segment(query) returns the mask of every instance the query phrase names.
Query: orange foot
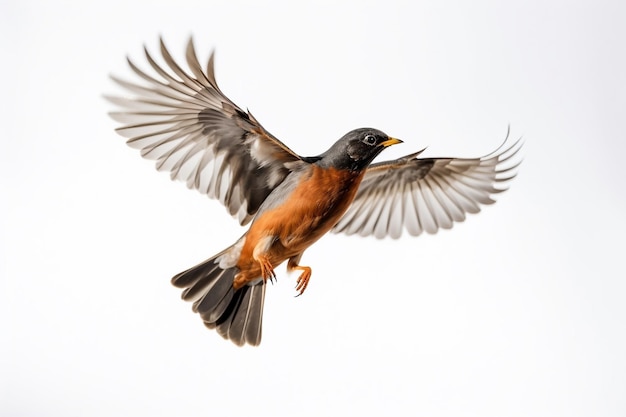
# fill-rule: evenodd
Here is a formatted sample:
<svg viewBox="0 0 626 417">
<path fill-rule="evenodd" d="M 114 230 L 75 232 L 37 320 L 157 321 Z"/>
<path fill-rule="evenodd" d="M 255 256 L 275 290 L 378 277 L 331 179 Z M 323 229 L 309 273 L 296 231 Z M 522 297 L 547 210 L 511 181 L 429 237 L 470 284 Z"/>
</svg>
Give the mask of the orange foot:
<svg viewBox="0 0 626 417">
<path fill-rule="evenodd" d="M 302 274 L 298 277 L 297 282 L 296 291 L 300 291 L 299 292 L 298 296 L 302 295 L 306 289 L 308 285 L 309 281 L 311 277 L 312 271 L 310 267 L 302 266 L 298 266 L 293 268 L 294 269 L 303 270 Z"/>
<path fill-rule="evenodd" d="M 268 257 L 264 256 L 259 256 L 256 260 L 258 261 L 261 269 L 261 274 L 264 281 L 266 283 L 268 279 L 273 283 L 276 279 L 276 275 L 273 267 Z"/>
</svg>

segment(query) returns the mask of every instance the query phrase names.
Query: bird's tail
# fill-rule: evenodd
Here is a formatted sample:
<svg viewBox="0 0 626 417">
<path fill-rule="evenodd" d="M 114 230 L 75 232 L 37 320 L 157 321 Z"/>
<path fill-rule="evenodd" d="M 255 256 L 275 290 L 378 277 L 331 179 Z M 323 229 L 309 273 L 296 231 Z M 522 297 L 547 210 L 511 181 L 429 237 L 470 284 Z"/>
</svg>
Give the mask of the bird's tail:
<svg viewBox="0 0 626 417">
<path fill-rule="evenodd" d="M 179 288 L 183 288 L 182 300 L 193 302 L 193 311 L 198 313 L 208 328 L 215 329 L 223 337 L 242 347 L 245 343 L 252 345 L 259 345 L 262 333 L 262 320 L 263 308 L 266 286 L 263 280 L 251 285 L 246 285 L 236 291 L 233 287 L 233 280 L 239 269 L 235 266 L 224 266 L 225 262 L 220 262 L 232 247 L 209 259 L 173 277 L 172 284 Z"/>
</svg>

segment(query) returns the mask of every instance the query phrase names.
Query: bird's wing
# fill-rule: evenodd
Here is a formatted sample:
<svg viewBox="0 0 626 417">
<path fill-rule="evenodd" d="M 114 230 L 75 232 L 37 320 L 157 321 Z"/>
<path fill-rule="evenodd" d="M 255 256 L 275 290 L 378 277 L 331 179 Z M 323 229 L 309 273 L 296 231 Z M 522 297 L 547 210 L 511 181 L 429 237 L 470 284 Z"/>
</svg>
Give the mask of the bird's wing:
<svg viewBox="0 0 626 417">
<path fill-rule="evenodd" d="M 516 175 L 516 169 L 521 162 L 517 156 L 522 144 L 520 139 L 511 144 L 507 140 L 492 153 L 482 157 L 470 159 L 456 158 L 417 158 L 421 151 L 396 160 L 372 164 L 367 170 L 354 200 L 344 215 L 333 229 L 334 233 L 359 234 L 363 236 L 373 235 L 379 238 L 390 236 L 397 239 L 405 229 L 410 235 L 417 236 L 423 232 L 434 233 L 440 228 L 450 229 L 454 222 L 462 222 L 468 213 L 476 213 L 480 211 L 480 204 L 494 204 L 493 195 L 506 190 L 506 183 Z"/>
<path fill-rule="evenodd" d="M 141 150 L 141 155 L 145 158 L 156 160 L 156 169 L 170 172 L 171 178 L 185 181 L 188 186 L 219 200 L 242 225 L 249 222 L 269 193 L 284 180 L 294 162 L 297 163 L 303 159 L 263 128 L 249 112 L 245 112 L 224 95 L 216 84 L 212 53 L 205 71 L 201 70 L 191 38 L 186 49 L 186 58 L 191 74 L 180 67 L 173 59 L 161 39 L 160 51 L 166 66 L 159 65 L 146 49 L 146 58 L 154 73 L 150 75 L 140 69 L 129 59 L 130 68 L 145 82 L 140 85 L 112 77 L 114 81 L 134 95 L 130 98 L 107 96 L 108 100 L 119 106 L 122 110 L 110 113 L 111 117 L 124 125 L 116 129 L 118 133 L 127 138 L 130 146 Z"/>
</svg>

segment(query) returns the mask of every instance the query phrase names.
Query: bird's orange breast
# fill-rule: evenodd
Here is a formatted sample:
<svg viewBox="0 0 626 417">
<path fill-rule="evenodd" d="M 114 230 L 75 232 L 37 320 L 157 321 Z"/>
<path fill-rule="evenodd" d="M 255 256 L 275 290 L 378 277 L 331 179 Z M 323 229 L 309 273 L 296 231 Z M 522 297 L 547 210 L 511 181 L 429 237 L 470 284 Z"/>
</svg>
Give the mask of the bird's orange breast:
<svg viewBox="0 0 626 417">
<path fill-rule="evenodd" d="M 250 276 L 257 273 L 258 265 L 253 258 L 253 252 L 258 242 L 269 236 L 274 237 L 274 241 L 266 254 L 274 267 L 291 257 L 301 253 L 331 229 L 339 220 L 353 200 L 364 173 L 329 168 L 323 168 L 313 165 L 310 173 L 300 181 L 281 205 L 263 212 L 252 224 L 246 235 L 246 239 L 237 265 L 241 271 L 247 271 Z"/>
</svg>

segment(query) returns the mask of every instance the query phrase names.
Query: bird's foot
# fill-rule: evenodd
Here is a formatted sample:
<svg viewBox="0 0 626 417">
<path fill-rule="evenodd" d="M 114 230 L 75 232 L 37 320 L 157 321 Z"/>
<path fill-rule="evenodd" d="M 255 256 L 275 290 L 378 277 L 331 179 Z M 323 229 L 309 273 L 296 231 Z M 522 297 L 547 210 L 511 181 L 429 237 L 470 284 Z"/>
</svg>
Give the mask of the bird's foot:
<svg viewBox="0 0 626 417">
<path fill-rule="evenodd" d="M 303 294 L 307 287 L 312 274 L 312 271 L 310 267 L 302 266 L 298 266 L 293 269 L 299 269 L 303 271 L 301 275 L 297 279 L 296 291 L 299 291 L 299 294 L 296 295 L 296 297 Z"/>
<path fill-rule="evenodd" d="M 268 279 L 273 283 L 276 279 L 276 275 L 273 267 L 268 257 L 260 256 L 256 258 L 259 263 L 261 270 L 261 274 L 264 282 L 266 283 Z"/>
</svg>

